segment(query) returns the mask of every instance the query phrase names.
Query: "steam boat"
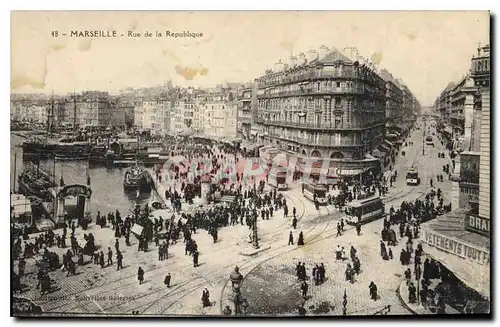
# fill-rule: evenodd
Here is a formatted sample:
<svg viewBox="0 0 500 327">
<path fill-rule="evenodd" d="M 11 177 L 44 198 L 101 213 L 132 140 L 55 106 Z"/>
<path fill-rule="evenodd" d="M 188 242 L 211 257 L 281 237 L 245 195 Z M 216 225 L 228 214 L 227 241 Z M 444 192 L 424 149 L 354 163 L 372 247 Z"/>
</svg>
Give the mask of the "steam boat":
<svg viewBox="0 0 500 327">
<path fill-rule="evenodd" d="M 138 191 L 147 193 L 151 191 L 153 182 L 151 177 L 144 167 L 141 166 L 136 163 L 135 165 L 127 169 L 126 173 L 125 171 L 123 186 L 126 191 Z"/>
</svg>

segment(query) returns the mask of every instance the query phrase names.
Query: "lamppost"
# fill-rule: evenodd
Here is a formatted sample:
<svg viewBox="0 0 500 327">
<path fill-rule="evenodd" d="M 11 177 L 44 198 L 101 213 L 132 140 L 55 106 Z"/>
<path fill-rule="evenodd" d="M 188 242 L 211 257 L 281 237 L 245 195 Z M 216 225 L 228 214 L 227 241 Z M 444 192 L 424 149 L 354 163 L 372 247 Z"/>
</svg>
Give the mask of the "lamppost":
<svg viewBox="0 0 500 327">
<path fill-rule="evenodd" d="M 422 155 L 425 155 L 425 142 L 426 128 L 426 124 L 424 120 L 424 128 L 422 142 Z"/>
<path fill-rule="evenodd" d="M 342 306 L 343 304 L 343 310 L 342 308 L 343 313 L 342 313 L 344 316 L 347 315 L 347 303 L 348 305 L 347 299 L 346 288 L 344 291 Z"/>
<path fill-rule="evenodd" d="M 257 222 L 258 218 L 256 214 L 254 217 L 253 228 L 253 248 L 255 249 L 259 249 L 258 235 Z"/>
<path fill-rule="evenodd" d="M 241 293 L 241 284 L 244 277 L 239 273 L 239 269 L 236 265 L 233 272 L 230 275 L 230 279 L 232 283 L 232 292 L 233 290 L 232 300 L 234 304 L 234 311 L 235 315 L 242 315 L 246 314 L 246 311 L 249 305 L 246 299 L 242 298 Z"/>
</svg>

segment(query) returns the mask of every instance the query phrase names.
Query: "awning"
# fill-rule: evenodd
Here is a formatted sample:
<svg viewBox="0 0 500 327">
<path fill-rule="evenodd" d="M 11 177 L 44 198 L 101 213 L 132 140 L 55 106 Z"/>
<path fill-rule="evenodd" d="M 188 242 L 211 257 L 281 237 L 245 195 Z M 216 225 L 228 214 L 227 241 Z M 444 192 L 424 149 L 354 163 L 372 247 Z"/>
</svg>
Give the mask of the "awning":
<svg viewBox="0 0 500 327">
<path fill-rule="evenodd" d="M 386 152 L 382 151 L 378 149 L 374 149 L 373 152 L 373 156 L 377 157 L 378 158 L 384 158 L 386 156 Z"/>
<path fill-rule="evenodd" d="M 252 131 L 250 133 L 252 136 L 256 136 L 257 135 L 257 131 Z"/>
<path fill-rule="evenodd" d="M 423 250 L 432 257 L 439 261 L 443 264 L 467 285 L 486 297 L 490 297 L 490 245 L 490 238 L 465 230 L 464 220 L 467 216 L 465 209 L 458 209 L 440 216 L 421 225 L 422 234 L 420 238 L 423 244 Z"/>
<path fill-rule="evenodd" d="M 385 139 L 383 144 L 389 146 L 387 147 L 391 148 L 393 147 L 393 143 L 386 139 Z"/>
<path fill-rule="evenodd" d="M 382 143 L 379 147 L 383 153 L 384 152 L 389 153 L 391 150 L 386 144 Z"/>
<path fill-rule="evenodd" d="M 356 176 L 361 174 L 365 171 L 362 169 L 340 169 L 339 171 L 339 175 L 342 176 Z"/>
<path fill-rule="evenodd" d="M 424 252 L 436 260 L 440 262 L 465 284 L 486 297 L 490 298 L 490 280 L 492 276 L 490 274 L 490 266 L 485 266 L 475 265 L 468 262 L 466 260 L 452 254 L 447 253 L 427 244 L 424 244 Z"/>
</svg>

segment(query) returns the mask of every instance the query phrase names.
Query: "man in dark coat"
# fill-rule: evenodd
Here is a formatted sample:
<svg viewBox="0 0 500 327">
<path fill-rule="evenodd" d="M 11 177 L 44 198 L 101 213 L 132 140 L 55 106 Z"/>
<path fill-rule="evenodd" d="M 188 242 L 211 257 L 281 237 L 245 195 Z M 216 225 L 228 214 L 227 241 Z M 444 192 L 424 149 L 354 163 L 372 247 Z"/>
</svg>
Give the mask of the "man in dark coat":
<svg viewBox="0 0 500 327">
<path fill-rule="evenodd" d="M 142 284 L 144 280 L 144 271 L 141 266 L 140 268 L 139 266 L 138 271 L 138 276 L 139 284 Z"/>
<path fill-rule="evenodd" d="M 108 251 L 107 256 L 108 254 L 107 263 L 108 265 L 112 265 L 113 263 L 112 259 L 113 253 L 110 247 L 108 247 Z"/>
<path fill-rule="evenodd" d="M 171 280 L 171 275 L 169 272 L 165 278 L 164 283 L 169 289 Z"/>
<path fill-rule="evenodd" d="M 118 250 L 116 254 L 117 264 L 117 270 L 122 269 L 123 269 L 123 267 L 122 263 L 123 257 L 122 253 Z"/>
<path fill-rule="evenodd" d="M 288 246 L 289 245 L 294 245 L 294 243 L 292 231 L 290 231 L 289 236 Z"/>
<path fill-rule="evenodd" d="M 197 250 L 193 252 L 193 263 L 194 267 L 198 267 L 199 264 L 198 263 L 199 252 Z"/>
<path fill-rule="evenodd" d="M 294 216 L 292 222 L 292 226 L 295 230 L 297 226 L 297 218 L 295 217 Z"/>
<path fill-rule="evenodd" d="M 302 297 L 303 297 L 305 301 L 307 297 L 308 288 L 308 285 L 304 280 L 301 285 Z"/>
</svg>

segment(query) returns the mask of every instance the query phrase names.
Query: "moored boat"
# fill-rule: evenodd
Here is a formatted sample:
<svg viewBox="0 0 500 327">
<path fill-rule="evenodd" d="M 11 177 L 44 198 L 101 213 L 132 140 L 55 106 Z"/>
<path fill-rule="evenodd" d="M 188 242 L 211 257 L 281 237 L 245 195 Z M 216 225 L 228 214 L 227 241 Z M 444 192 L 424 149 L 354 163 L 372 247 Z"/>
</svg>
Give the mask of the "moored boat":
<svg viewBox="0 0 500 327">
<path fill-rule="evenodd" d="M 135 165 L 131 167 L 125 172 L 123 185 L 125 190 L 129 191 L 138 190 L 141 192 L 150 192 L 152 188 L 152 181 L 151 177 L 144 167 L 141 166 L 136 163 Z"/>
<path fill-rule="evenodd" d="M 90 146 L 88 142 L 84 141 L 78 141 L 72 138 L 65 138 L 60 140 L 56 147 L 54 156 L 56 160 L 66 160 L 70 161 L 75 160 L 88 160 L 90 153 Z"/>
</svg>

